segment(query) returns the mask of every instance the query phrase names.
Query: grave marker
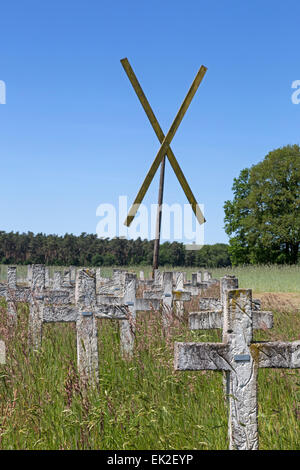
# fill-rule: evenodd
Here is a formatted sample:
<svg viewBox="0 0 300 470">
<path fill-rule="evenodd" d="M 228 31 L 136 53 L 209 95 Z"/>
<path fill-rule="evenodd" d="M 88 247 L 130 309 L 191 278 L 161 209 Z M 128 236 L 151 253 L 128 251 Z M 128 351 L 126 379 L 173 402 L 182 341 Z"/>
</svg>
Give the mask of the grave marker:
<svg viewBox="0 0 300 470">
<path fill-rule="evenodd" d="M 4 365 L 6 362 L 6 346 L 4 341 L 2 340 L 0 340 L 0 365 Z"/>
<path fill-rule="evenodd" d="M 223 343 L 175 343 L 175 357 L 174 364 L 175 370 L 218 370 L 226 372 L 227 393 L 229 406 L 228 429 L 230 449 L 249 450 L 258 450 L 257 396 L 257 376 L 259 367 L 268 368 L 300 368 L 300 341 L 290 342 L 269 342 L 253 343 L 253 326 L 252 291 L 243 289 L 225 291 L 225 306 L 223 324 Z"/>
</svg>

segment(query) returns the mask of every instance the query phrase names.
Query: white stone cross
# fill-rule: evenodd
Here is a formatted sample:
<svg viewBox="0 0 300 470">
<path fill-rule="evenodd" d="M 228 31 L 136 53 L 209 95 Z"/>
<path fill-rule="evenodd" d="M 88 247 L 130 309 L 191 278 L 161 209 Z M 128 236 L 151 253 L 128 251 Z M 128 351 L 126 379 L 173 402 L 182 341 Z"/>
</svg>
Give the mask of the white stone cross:
<svg viewBox="0 0 300 470">
<path fill-rule="evenodd" d="M 145 290 L 143 294 L 144 299 L 162 301 L 162 318 L 163 328 L 165 332 L 170 325 L 173 313 L 174 307 L 174 302 L 182 302 L 191 300 L 191 293 L 181 289 L 175 290 L 173 288 L 173 272 L 162 272 L 162 285 L 154 286 L 149 290 Z"/>
<path fill-rule="evenodd" d="M 290 342 L 262 342 L 252 343 L 254 322 L 252 307 L 252 291 L 243 289 L 225 291 L 225 303 L 223 325 L 223 343 L 175 343 L 175 370 L 218 370 L 226 372 L 227 392 L 229 409 L 228 426 L 230 449 L 249 450 L 258 450 L 257 392 L 257 380 L 258 368 L 300 368 L 300 341 Z"/>
<path fill-rule="evenodd" d="M 142 311 L 159 310 L 160 304 L 159 300 L 155 299 L 136 298 L 137 282 L 137 275 L 134 273 L 124 273 L 124 283 L 123 288 L 124 292 L 122 294 L 118 289 L 119 297 L 114 290 L 112 295 L 104 294 L 97 294 L 97 300 L 99 304 L 103 303 L 113 305 L 120 303 L 125 305 L 128 307 L 129 315 L 127 319 L 120 322 L 120 329 L 121 349 L 124 357 L 129 358 L 132 356 L 134 348 L 136 324 L 136 316 L 137 312 Z"/>
<path fill-rule="evenodd" d="M 238 282 L 238 278 L 234 276 L 230 275 L 226 275 L 219 280 L 220 287 L 220 293 L 219 297 L 201 297 L 199 300 L 199 305 L 200 309 L 199 316 L 200 316 L 201 311 L 211 311 L 218 312 L 222 313 L 223 309 L 224 302 L 225 296 L 225 292 L 230 289 L 236 289 L 239 287 Z M 252 306 L 253 310 L 260 310 L 260 301 L 257 299 L 252 299 Z M 222 321 L 221 319 L 220 325 L 222 325 Z"/>
<path fill-rule="evenodd" d="M 40 326 L 44 323 L 61 322 L 75 322 L 77 334 L 77 356 L 78 368 L 81 378 L 87 379 L 92 383 L 96 383 L 98 379 L 98 358 L 97 329 L 96 318 L 127 321 L 129 314 L 128 306 L 120 303 L 116 304 L 102 303 L 98 302 L 96 291 L 96 279 L 94 270 L 81 269 L 76 272 L 76 278 L 74 302 L 73 306 L 70 302 L 60 303 L 55 302 L 56 296 L 60 294 L 60 291 L 53 291 L 45 292 L 42 306 L 40 319 L 41 321 Z M 43 332 L 40 328 L 40 337 Z"/>
<path fill-rule="evenodd" d="M 0 296 L 5 298 L 7 305 L 7 309 L 8 317 L 12 323 L 16 323 L 17 319 L 16 302 L 21 301 L 28 301 L 30 297 L 30 288 L 18 285 L 17 284 L 16 266 L 7 266 L 7 283 L 1 283 L 0 290 Z"/>
<path fill-rule="evenodd" d="M 204 271 L 203 276 L 201 271 L 196 271 L 198 272 L 192 273 L 191 280 L 192 281 L 185 281 L 184 284 L 184 289 L 189 291 L 193 297 L 203 293 L 206 289 L 213 285 L 218 283 L 219 281 L 216 279 L 212 279 L 210 272 Z"/>
<path fill-rule="evenodd" d="M 37 349 L 41 346 L 43 324 L 55 322 L 76 322 L 78 369 L 81 377 L 95 383 L 98 377 L 98 364 L 97 331 L 96 319 L 100 318 L 127 321 L 130 316 L 128 305 L 123 305 L 120 301 L 113 303 L 98 303 L 96 291 L 96 278 L 93 270 L 78 270 L 76 274 L 76 281 L 75 286 L 68 274 L 62 281 L 62 272 L 54 273 L 53 289 L 46 288 L 46 269 L 44 265 L 32 265 L 31 287 L 22 287 L 16 284 L 16 267 L 8 267 L 8 283 L 0 287 L 0 294 L 6 297 L 8 308 L 8 314 L 15 319 L 16 313 L 13 303 L 21 301 L 29 304 L 29 343 L 32 348 Z"/>
</svg>

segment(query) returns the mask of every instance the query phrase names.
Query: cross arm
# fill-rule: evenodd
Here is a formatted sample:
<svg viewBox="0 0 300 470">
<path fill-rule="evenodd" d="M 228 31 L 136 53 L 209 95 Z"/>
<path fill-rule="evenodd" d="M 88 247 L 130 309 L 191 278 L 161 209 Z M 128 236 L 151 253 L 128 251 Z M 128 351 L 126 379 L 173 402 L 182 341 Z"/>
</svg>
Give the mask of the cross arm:
<svg viewBox="0 0 300 470">
<path fill-rule="evenodd" d="M 68 305 L 66 304 L 74 303 L 74 289 L 70 288 L 64 289 L 66 288 L 62 288 L 62 289 L 46 291 L 44 295 L 45 303 L 48 304 L 55 304 L 53 305 L 63 304 Z"/>
<path fill-rule="evenodd" d="M 222 312 L 222 303 L 220 299 L 218 298 L 208 298 L 204 297 L 199 299 L 199 306 L 201 311 L 209 311 Z"/>
<path fill-rule="evenodd" d="M 174 364 L 175 370 L 223 370 L 227 371 L 232 369 L 228 361 L 228 348 L 227 344 L 221 343 L 180 343 L 176 342 L 175 345 Z"/>
<path fill-rule="evenodd" d="M 113 305 L 120 304 L 121 300 L 121 298 L 117 296 L 112 294 L 113 295 L 105 294 L 107 295 L 98 294 L 97 297 L 97 304 L 104 304 Z"/>
<path fill-rule="evenodd" d="M 251 354 L 254 360 L 258 361 L 259 367 L 264 368 L 300 368 L 300 341 L 296 341 L 292 342 L 267 342 L 255 343 L 251 344 L 250 348 Z"/>
</svg>

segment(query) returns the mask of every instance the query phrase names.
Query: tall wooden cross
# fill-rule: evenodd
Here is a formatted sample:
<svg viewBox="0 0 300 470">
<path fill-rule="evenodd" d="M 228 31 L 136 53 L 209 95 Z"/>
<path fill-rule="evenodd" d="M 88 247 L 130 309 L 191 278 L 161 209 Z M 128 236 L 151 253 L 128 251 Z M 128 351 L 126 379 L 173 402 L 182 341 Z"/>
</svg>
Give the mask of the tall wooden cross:
<svg viewBox="0 0 300 470">
<path fill-rule="evenodd" d="M 201 66 L 175 118 L 169 130 L 165 136 L 142 89 L 127 58 L 123 58 L 121 63 L 136 93 L 157 136 L 161 146 L 131 207 L 125 221 L 125 226 L 130 226 L 156 172 L 160 164 L 161 165 L 160 176 L 155 240 L 154 244 L 153 265 L 153 271 L 158 268 L 159 250 L 163 196 L 165 167 L 165 156 L 167 156 L 170 163 L 195 214 L 199 224 L 205 223 L 205 219 L 182 171 L 171 149 L 170 144 L 201 82 L 207 70 L 205 66 Z"/>
<path fill-rule="evenodd" d="M 223 343 L 175 343 L 175 370 L 220 370 L 226 372 L 226 389 L 229 408 L 228 429 L 230 444 L 230 449 L 247 450 L 258 450 L 257 390 L 257 382 L 258 368 L 300 368 L 300 341 L 288 342 L 263 342 L 253 343 L 254 315 L 252 311 L 252 291 L 244 289 L 235 289 L 225 292 L 225 305 L 223 323 Z"/>
</svg>

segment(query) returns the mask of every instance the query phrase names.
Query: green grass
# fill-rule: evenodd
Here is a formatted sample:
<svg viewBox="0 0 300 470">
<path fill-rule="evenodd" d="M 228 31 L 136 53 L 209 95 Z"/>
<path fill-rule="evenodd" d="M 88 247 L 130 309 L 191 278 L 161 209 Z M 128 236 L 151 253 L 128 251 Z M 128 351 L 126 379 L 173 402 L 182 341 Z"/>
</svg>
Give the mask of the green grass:
<svg viewBox="0 0 300 470">
<path fill-rule="evenodd" d="M 269 265 L 253 266 L 243 266 L 223 268 L 207 268 L 208 272 L 211 272 L 213 277 L 218 279 L 227 274 L 237 276 L 239 280 L 239 286 L 242 288 L 251 288 L 255 292 L 300 292 L 300 265 Z M 160 268 L 163 271 L 185 271 L 187 274 L 187 279 L 191 279 L 192 273 L 198 270 L 204 271 L 206 268 L 192 268 L 164 266 Z M 151 266 L 129 266 L 128 269 L 135 272 L 139 275 L 139 271 L 143 270 L 147 278 L 152 271 Z M 104 276 L 111 276 L 113 268 L 105 267 L 100 269 Z"/>
<path fill-rule="evenodd" d="M 241 288 L 251 288 L 255 292 L 300 292 L 300 265 L 271 265 L 253 266 L 243 266 L 224 268 L 208 269 L 212 274 L 214 278 L 219 278 L 227 274 L 236 275 L 239 280 L 239 284 Z M 176 271 L 183 271 L 187 272 L 187 278 L 191 280 L 191 274 L 197 271 L 197 268 L 169 267 L 165 266 L 159 269 L 166 271 L 171 270 Z M 138 273 L 143 270 L 146 277 L 148 277 L 152 271 L 151 266 L 130 266 L 126 269 Z M 17 276 L 20 278 L 26 278 L 27 270 L 27 266 L 17 266 Z M 107 277 L 111 277 L 113 267 L 101 267 L 102 276 Z M 0 281 L 5 280 L 7 267 L 0 264 Z M 50 269 L 50 276 L 53 276 L 54 270 L 63 270 L 63 267 L 52 267 Z M 198 268 L 203 271 L 206 268 Z M 125 267 L 120 268 L 125 270 Z"/>
<path fill-rule="evenodd" d="M 237 276 L 239 280 L 239 284 L 241 288 L 251 288 L 255 292 L 300 292 L 300 265 L 294 265 L 290 266 L 284 265 L 268 265 L 264 266 L 251 266 L 227 268 L 220 268 L 212 270 L 213 277 L 219 278 L 227 274 L 233 274 Z"/>
<path fill-rule="evenodd" d="M 6 324 L 6 310 L 3 302 L 0 312 L 0 337 L 5 338 L 7 346 L 7 364 L 0 367 L 0 449 L 174 449 L 228 449 L 226 408 L 224 402 L 221 372 L 173 372 L 173 341 L 221 341 L 221 331 L 191 332 L 184 322 L 174 324 L 166 338 L 162 336 L 159 316 L 153 313 L 139 314 L 135 353 L 131 361 L 124 361 L 120 355 L 118 322 L 101 320 L 99 324 L 99 362 L 100 380 L 97 390 L 80 385 L 76 368 L 76 334 L 74 325 L 50 324 L 44 328 L 42 349 L 38 352 L 29 352 L 27 345 L 27 307 L 20 305 L 18 329 L 14 330 Z M 259 433 L 261 449 L 300 449 L 299 370 L 260 370 L 259 375 Z M 299 315 L 290 307 L 283 310 L 276 299 L 270 297 L 268 307 L 274 311 L 275 325 L 272 331 L 256 332 L 255 340 L 294 340 L 299 338 L 300 326 Z"/>
</svg>

